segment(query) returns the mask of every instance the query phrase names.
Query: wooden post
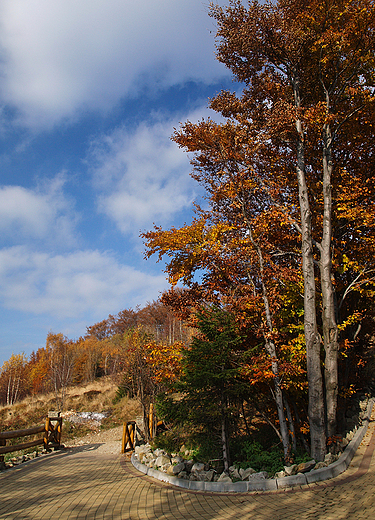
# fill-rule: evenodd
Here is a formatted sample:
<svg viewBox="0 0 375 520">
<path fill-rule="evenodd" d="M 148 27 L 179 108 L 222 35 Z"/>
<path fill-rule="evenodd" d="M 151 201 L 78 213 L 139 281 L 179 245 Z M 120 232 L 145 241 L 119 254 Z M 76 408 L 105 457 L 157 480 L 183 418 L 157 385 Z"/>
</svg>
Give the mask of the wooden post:
<svg viewBox="0 0 375 520">
<path fill-rule="evenodd" d="M 130 421 L 128 422 L 123 424 L 122 446 L 121 453 L 125 453 L 127 451 L 133 451 L 134 449 L 134 445 L 135 431 L 136 425 L 135 421 Z M 129 448 L 127 448 L 128 443 L 129 444 Z"/>
<path fill-rule="evenodd" d="M 63 418 L 59 417 L 58 424 L 58 428 L 57 441 L 59 446 L 61 445 L 62 427 L 62 419 Z"/>
<path fill-rule="evenodd" d="M 5 464 L 4 459 L 4 455 L 1 455 L 0 453 L 0 469 L 3 468 L 4 468 Z M 0 438 L 0 446 L 6 446 L 6 440 Z"/>
<path fill-rule="evenodd" d="M 127 430 L 126 423 L 123 423 L 123 427 L 122 442 L 122 447 L 121 452 L 122 454 L 125 453 L 126 447 L 127 441 L 126 443 L 127 434 Z"/>
<path fill-rule="evenodd" d="M 44 449 L 47 450 L 48 448 L 49 431 L 50 425 L 50 418 L 47 416 L 46 418 L 44 434 Z"/>
<path fill-rule="evenodd" d="M 130 443 L 133 449 L 134 449 L 135 445 L 134 441 L 135 437 L 135 430 L 136 426 L 135 423 L 132 423 L 130 431 Z"/>
<path fill-rule="evenodd" d="M 149 423 L 149 436 L 151 441 L 153 438 L 153 425 L 154 421 L 153 412 L 153 403 L 150 403 Z"/>
</svg>

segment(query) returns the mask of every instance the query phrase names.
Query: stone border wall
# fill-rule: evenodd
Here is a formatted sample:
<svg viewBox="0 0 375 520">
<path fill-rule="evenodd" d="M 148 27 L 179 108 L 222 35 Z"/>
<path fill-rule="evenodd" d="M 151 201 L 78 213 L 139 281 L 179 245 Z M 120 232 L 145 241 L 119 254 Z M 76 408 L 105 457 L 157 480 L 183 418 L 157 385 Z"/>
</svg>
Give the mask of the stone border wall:
<svg viewBox="0 0 375 520">
<path fill-rule="evenodd" d="M 158 480 L 166 482 L 178 487 L 198 491 L 203 491 L 223 493 L 241 493 L 255 491 L 271 491 L 305 485 L 330 479 L 336 477 L 347 469 L 366 432 L 370 421 L 372 410 L 375 401 L 372 397 L 369 401 L 366 412 L 366 416 L 362 420 L 362 425 L 357 431 L 353 438 L 337 461 L 326 467 L 305 473 L 274 479 L 266 479 L 236 482 L 231 483 L 227 482 L 212 482 L 192 481 L 179 478 L 146 466 L 139 462 L 133 453 L 131 459 L 133 466 L 139 471 Z"/>
</svg>

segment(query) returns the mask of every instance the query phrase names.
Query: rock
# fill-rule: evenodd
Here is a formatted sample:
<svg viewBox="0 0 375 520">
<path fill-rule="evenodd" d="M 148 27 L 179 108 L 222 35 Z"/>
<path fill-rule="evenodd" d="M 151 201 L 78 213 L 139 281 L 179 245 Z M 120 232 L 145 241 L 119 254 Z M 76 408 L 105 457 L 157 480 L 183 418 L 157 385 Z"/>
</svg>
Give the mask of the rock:
<svg viewBox="0 0 375 520">
<path fill-rule="evenodd" d="M 210 470 L 204 473 L 205 476 L 204 481 L 209 482 L 213 481 L 214 477 L 216 473 L 214 470 Z"/>
<path fill-rule="evenodd" d="M 249 481 L 255 479 L 267 479 L 268 477 L 268 473 L 265 471 L 261 471 L 263 472 L 256 472 L 250 475 L 248 479 Z"/>
<path fill-rule="evenodd" d="M 284 471 L 286 474 L 286 476 L 291 476 L 297 474 L 297 470 L 298 466 L 297 464 L 294 464 L 290 466 L 284 466 Z"/>
<path fill-rule="evenodd" d="M 353 432 L 355 431 L 351 431 L 347 433 L 346 438 L 349 443 L 353 438 L 355 433 Z"/>
<path fill-rule="evenodd" d="M 212 481 L 215 474 L 215 472 L 214 470 L 210 470 L 208 471 L 202 471 L 194 474 L 194 477 L 195 475 L 197 481 L 211 482 Z"/>
<path fill-rule="evenodd" d="M 322 461 L 320 462 L 319 462 L 315 465 L 314 470 L 316 470 L 320 469 L 324 467 L 326 467 L 329 465 L 326 462 Z"/>
<path fill-rule="evenodd" d="M 156 457 L 155 465 L 156 467 L 160 467 L 166 464 L 170 464 L 170 458 L 165 455 L 160 455 Z"/>
<path fill-rule="evenodd" d="M 228 474 L 224 472 L 219 476 L 217 482 L 232 482 L 232 480 Z"/>
<path fill-rule="evenodd" d="M 336 461 L 337 459 L 337 457 L 331 453 L 330 452 L 325 455 L 324 462 L 328 465 Z"/>
<path fill-rule="evenodd" d="M 183 458 L 177 455 L 171 455 L 172 459 L 171 457 L 171 463 L 174 464 L 178 464 L 183 462 Z"/>
<path fill-rule="evenodd" d="M 280 471 L 276 473 L 275 472 L 275 476 L 276 480 L 278 478 L 282 478 L 288 475 L 286 473 L 285 471 Z"/>
<path fill-rule="evenodd" d="M 194 461 L 193 460 L 189 460 L 185 462 L 185 465 L 186 471 L 191 472 L 191 470 L 194 464 Z"/>
<path fill-rule="evenodd" d="M 174 466 L 170 465 L 167 470 L 166 473 L 171 476 L 175 476 L 175 474 L 173 470 Z"/>
<path fill-rule="evenodd" d="M 340 448 L 343 449 L 349 444 L 349 441 L 345 438 L 344 437 L 340 443 Z"/>
<path fill-rule="evenodd" d="M 253 468 L 249 467 L 251 468 L 244 469 L 240 468 L 239 472 L 240 476 L 243 481 L 247 480 L 252 474 L 256 473 L 256 472 Z"/>
<path fill-rule="evenodd" d="M 302 463 L 297 466 L 297 473 L 304 473 L 308 472 L 315 467 L 316 463 L 315 459 L 310 461 Z"/>
<path fill-rule="evenodd" d="M 181 462 L 181 463 L 173 465 L 172 467 L 173 471 L 173 474 L 176 475 L 185 470 L 185 463 Z"/>
<path fill-rule="evenodd" d="M 191 471 L 193 473 L 197 473 L 201 472 L 205 470 L 205 464 L 201 463 L 196 463 L 192 466 Z"/>
<path fill-rule="evenodd" d="M 163 449 L 159 449 L 159 448 L 154 451 L 154 453 L 155 457 L 164 456 L 166 456 L 167 455 L 165 451 Z"/>
<path fill-rule="evenodd" d="M 138 454 L 138 458 L 140 462 L 144 464 L 150 460 L 147 456 L 148 455 L 144 452 L 141 452 Z"/>
<path fill-rule="evenodd" d="M 182 471 L 176 476 L 179 478 L 183 479 L 187 479 L 188 477 L 188 473 L 186 471 Z"/>
<path fill-rule="evenodd" d="M 239 472 L 236 467 L 232 466 L 230 466 L 229 469 L 229 473 L 233 481 L 233 479 L 239 480 L 242 480 L 242 478 Z"/>
</svg>

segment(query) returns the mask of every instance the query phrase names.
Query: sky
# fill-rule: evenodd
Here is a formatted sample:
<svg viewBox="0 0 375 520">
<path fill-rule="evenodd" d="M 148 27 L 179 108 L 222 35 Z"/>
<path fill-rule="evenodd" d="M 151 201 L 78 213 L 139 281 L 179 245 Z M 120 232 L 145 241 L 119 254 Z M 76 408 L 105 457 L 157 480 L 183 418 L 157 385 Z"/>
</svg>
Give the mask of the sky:
<svg viewBox="0 0 375 520">
<path fill-rule="evenodd" d="M 199 187 L 190 177 L 189 157 L 170 140 L 173 130 L 187 120 L 194 121 L 215 116 L 208 108 L 208 99 L 223 89 L 236 90 L 230 72 L 215 59 L 215 23 L 208 15 L 208 3 L 200 0 L 14 0 L 0 1 L 0 365 L 14 353 L 30 353 L 45 344 L 48 332 L 62 333 L 72 339 L 84 335 L 87 327 L 126 308 L 140 306 L 157 299 L 162 291 L 168 288 L 163 263 L 144 259 L 144 246 L 139 232 L 152 229 L 154 223 L 165 228 L 182 225 L 192 219 L 192 202 L 202 197 Z"/>
</svg>

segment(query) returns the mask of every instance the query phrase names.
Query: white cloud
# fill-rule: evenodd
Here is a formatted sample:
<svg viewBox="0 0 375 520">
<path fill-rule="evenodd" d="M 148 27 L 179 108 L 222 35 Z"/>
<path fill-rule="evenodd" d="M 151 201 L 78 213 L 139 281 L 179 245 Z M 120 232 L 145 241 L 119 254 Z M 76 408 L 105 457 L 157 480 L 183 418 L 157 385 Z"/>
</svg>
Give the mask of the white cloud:
<svg viewBox="0 0 375 520">
<path fill-rule="evenodd" d="M 78 215 L 74 212 L 71 202 L 64 196 L 63 189 L 66 177 L 62 174 L 49 181 L 45 181 L 42 185 L 35 189 L 31 189 L 12 185 L 0 186 L 0 232 L 3 240 L 19 243 L 19 241 L 43 241 L 47 243 L 52 243 L 61 247 L 70 247 L 76 244 L 75 233 L 75 227 Z"/>
<path fill-rule="evenodd" d="M 143 304 L 158 297 L 159 293 L 167 287 L 164 275 L 154 276 L 125 265 L 121 265 L 112 255 L 93 250 L 73 252 L 65 255 L 55 255 L 47 253 L 33 252 L 23 245 L 0 250 L 0 301 L 5 308 L 35 314 L 46 314 L 57 317 L 61 320 L 68 318 L 78 318 L 89 313 L 101 319 L 116 309 Z"/>
<path fill-rule="evenodd" d="M 152 226 L 153 222 L 163 225 L 171 222 L 172 218 L 186 209 L 190 209 L 199 189 L 197 184 L 189 176 L 191 168 L 187 154 L 169 139 L 174 127 L 178 127 L 178 119 L 161 119 L 156 117 L 153 121 L 141 123 L 133 132 L 123 127 L 93 142 L 88 162 L 92 169 L 98 194 L 99 209 L 112 219 L 123 233 L 139 233 L 140 228 Z M 207 114 L 207 109 L 202 108 L 182 119 L 195 120 L 197 115 Z"/>
<path fill-rule="evenodd" d="M 75 117 L 83 109 L 106 110 L 116 105 L 122 97 L 136 94 L 144 87 L 155 89 L 162 88 L 192 80 L 209 83 L 229 73 L 214 59 L 214 23 L 207 13 L 207 3 L 197 0 L 86 0 L 2 0 L 0 8 L 0 44 L 2 51 L 0 82 L 3 101 L 18 109 L 22 123 L 32 127 L 48 126 L 65 118 Z"/>
</svg>

